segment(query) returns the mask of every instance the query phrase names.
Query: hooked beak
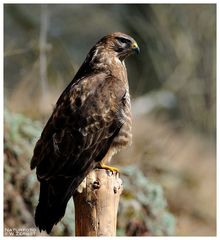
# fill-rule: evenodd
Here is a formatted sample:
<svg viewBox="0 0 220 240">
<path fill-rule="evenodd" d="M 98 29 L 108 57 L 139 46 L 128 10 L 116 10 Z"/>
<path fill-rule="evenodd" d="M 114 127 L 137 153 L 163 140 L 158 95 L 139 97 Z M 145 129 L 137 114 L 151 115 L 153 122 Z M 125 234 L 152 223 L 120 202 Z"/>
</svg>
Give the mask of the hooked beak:
<svg viewBox="0 0 220 240">
<path fill-rule="evenodd" d="M 141 53 L 140 52 L 140 48 L 139 48 L 137 43 L 135 42 L 134 41 L 131 45 L 131 47 L 132 51 L 133 51 L 137 54 Z"/>
</svg>

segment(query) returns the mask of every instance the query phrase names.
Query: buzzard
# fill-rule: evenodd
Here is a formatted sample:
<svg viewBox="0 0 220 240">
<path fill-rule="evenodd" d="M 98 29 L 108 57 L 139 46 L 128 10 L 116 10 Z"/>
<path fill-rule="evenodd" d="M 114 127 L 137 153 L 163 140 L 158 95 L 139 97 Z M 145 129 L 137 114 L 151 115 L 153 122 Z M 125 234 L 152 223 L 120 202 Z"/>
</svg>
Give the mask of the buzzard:
<svg viewBox="0 0 220 240">
<path fill-rule="evenodd" d="M 124 61 L 126 57 L 133 53 L 139 53 L 139 48 L 135 40 L 124 33 L 116 32 L 103 37 L 91 50 L 73 79 L 60 96 L 56 104 L 52 114 L 45 126 L 39 139 L 36 144 L 31 162 L 31 169 L 36 168 L 36 172 L 40 187 L 39 203 L 36 209 L 35 218 L 36 225 L 40 230 L 45 230 L 49 234 L 54 225 L 57 224 L 64 215 L 67 203 L 87 174 L 97 166 L 114 171 L 118 170 L 105 164 L 110 161 L 113 155 L 123 147 L 131 143 L 131 118 L 129 88 L 127 77 L 127 73 Z"/>
</svg>

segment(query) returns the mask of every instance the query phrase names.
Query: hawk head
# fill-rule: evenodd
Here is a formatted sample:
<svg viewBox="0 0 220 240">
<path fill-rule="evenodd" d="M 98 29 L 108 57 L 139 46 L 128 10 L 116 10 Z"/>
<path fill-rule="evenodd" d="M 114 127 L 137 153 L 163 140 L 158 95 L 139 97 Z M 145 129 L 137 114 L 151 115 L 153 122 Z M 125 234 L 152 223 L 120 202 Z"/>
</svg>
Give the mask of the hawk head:
<svg viewBox="0 0 220 240">
<path fill-rule="evenodd" d="M 140 51 L 140 50 L 135 40 L 131 37 L 130 36 L 120 32 L 114 32 L 104 37 L 98 42 L 96 46 L 99 47 L 99 46 L 109 50 L 110 52 L 115 53 L 118 58 L 122 61 L 128 56 L 133 53 L 139 53 Z"/>
<path fill-rule="evenodd" d="M 95 46 L 91 49 L 86 58 L 80 69 L 78 71 L 74 78 L 75 79 L 77 79 L 84 75 L 88 74 L 94 71 L 101 71 L 108 70 L 113 66 L 118 63 L 123 65 L 124 59 L 133 53 L 137 53 L 141 52 L 135 40 L 131 37 L 130 36 L 120 32 L 115 32 L 105 36 L 96 43 Z"/>
</svg>

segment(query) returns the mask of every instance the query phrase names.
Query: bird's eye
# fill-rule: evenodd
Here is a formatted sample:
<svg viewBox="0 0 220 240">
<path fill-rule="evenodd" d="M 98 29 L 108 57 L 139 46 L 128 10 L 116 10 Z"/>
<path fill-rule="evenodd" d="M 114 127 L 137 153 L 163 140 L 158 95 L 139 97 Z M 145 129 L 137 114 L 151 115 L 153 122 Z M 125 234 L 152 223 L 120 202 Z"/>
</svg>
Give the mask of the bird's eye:
<svg viewBox="0 0 220 240">
<path fill-rule="evenodd" d="M 116 38 L 120 43 L 125 44 L 131 43 L 130 42 L 130 40 L 122 37 L 118 37 Z"/>
</svg>

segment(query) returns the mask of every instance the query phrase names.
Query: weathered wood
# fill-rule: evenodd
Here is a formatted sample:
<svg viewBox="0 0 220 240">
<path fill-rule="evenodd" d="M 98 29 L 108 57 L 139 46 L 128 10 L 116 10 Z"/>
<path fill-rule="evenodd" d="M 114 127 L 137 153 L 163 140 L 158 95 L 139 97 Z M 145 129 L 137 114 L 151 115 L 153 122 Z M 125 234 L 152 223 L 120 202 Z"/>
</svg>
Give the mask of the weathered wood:
<svg viewBox="0 0 220 240">
<path fill-rule="evenodd" d="M 122 181 L 119 177 L 118 173 L 109 171 L 104 169 L 95 169 L 88 175 L 79 187 L 77 193 L 74 197 L 75 211 L 75 236 L 116 236 L 117 213 L 120 195 L 123 189 L 122 185 Z"/>
</svg>

